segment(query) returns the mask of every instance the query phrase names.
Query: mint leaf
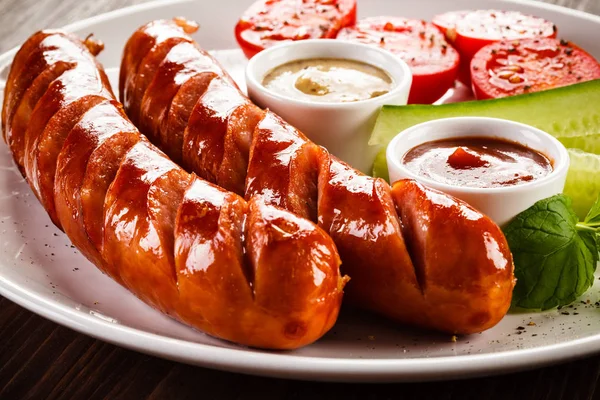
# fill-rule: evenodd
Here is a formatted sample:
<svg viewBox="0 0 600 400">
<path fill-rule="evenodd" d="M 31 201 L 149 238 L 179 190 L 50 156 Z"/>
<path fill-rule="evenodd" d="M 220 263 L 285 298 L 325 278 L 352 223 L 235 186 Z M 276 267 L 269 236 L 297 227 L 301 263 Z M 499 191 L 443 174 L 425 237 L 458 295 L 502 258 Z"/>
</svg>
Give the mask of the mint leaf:
<svg viewBox="0 0 600 400">
<path fill-rule="evenodd" d="M 581 231 L 577 229 L 578 218 L 571 206 L 571 200 L 563 195 L 557 195 L 540 201 L 516 217 L 504 230 L 514 261 L 517 284 L 513 293 L 513 305 L 524 308 L 544 310 L 569 304 L 578 298 L 593 284 L 595 271 L 598 260 L 598 246 L 596 233 L 591 231 Z"/>
<path fill-rule="evenodd" d="M 600 193 L 596 201 L 590 210 L 585 218 L 584 223 L 586 225 L 593 227 L 600 227 Z"/>
</svg>

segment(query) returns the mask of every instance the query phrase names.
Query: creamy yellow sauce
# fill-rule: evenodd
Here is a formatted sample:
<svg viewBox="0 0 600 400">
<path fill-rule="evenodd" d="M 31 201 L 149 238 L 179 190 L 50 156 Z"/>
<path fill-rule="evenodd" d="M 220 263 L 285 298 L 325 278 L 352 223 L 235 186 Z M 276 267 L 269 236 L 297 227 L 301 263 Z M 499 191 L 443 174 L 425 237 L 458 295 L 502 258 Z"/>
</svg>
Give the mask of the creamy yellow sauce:
<svg viewBox="0 0 600 400">
<path fill-rule="evenodd" d="M 374 98 L 388 93 L 393 88 L 393 80 L 386 72 L 374 66 L 361 62 L 342 59 L 318 58 L 294 61 L 277 67 L 267 74 L 262 82 L 265 87 L 281 95 L 301 100 L 336 103 L 337 102 L 354 102 Z"/>
</svg>

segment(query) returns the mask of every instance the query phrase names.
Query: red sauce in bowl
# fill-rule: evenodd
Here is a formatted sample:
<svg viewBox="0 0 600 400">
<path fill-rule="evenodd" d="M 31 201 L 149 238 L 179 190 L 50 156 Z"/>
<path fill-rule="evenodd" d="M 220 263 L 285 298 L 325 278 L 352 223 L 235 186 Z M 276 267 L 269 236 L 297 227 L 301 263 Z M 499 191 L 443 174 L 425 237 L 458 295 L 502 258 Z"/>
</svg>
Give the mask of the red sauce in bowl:
<svg viewBox="0 0 600 400">
<path fill-rule="evenodd" d="M 543 154 L 518 143 L 495 138 L 481 137 L 463 137 L 427 142 L 409 150 L 404 156 L 402 162 L 410 171 L 419 176 L 428 178 L 440 183 L 456 186 L 479 188 L 492 188 L 517 185 L 533 181 L 544 177 L 551 173 L 553 169 L 551 160 Z"/>
</svg>

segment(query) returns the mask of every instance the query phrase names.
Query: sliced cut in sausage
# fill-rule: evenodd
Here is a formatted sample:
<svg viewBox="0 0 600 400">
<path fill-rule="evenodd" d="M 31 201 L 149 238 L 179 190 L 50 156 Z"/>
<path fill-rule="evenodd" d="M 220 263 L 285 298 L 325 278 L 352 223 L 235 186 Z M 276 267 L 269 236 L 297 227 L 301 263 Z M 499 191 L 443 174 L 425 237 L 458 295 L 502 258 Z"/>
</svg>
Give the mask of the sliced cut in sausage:
<svg viewBox="0 0 600 400">
<path fill-rule="evenodd" d="M 98 52 L 102 45 L 91 38 L 81 42 L 76 38 L 63 34 L 58 34 L 45 40 L 52 43 L 57 48 L 52 48 L 51 55 L 45 53 L 44 57 L 50 57 L 47 68 L 38 75 L 24 94 L 12 124 L 12 129 L 9 133 L 9 144 L 16 149 L 16 160 L 19 166 L 23 168 L 25 173 L 29 174 L 30 165 L 36 151 L 39 137 L 54 114 L 67 104 L 89 94 L 113 97 L 106 75 L 86 46 Z M 38 195 L 37 186 L 34 185 L 34 192 Z"/>
<path fill-rule="evenodd" d="M 180 31 L 180 36 L 165 37 L 165 40 L 156 44 L 143 59 L 139 66 L 137 74 L 134 75 L 135 79 L 132 85 L 131 96 L 127 91 L 128 102 L 129 104 L 127 108 L 128 115 L 134 124 L 139 125 L 140 121 L 142 103 L 146 90 L 154 78 L 159 67 L 172 48 L 183 42 L 192 43 L 192 40 Z"/>
<path fill-rule="evenodd" d="M 232 86 L 228 79 L 218 77 L 211 81 L 206 91 L 200 98 L 193 110 L 184 134 L 183 159 L 187 169 L 193 171 L 203 178 L 211 182 L 216 182 L 217 174 L 224 156 L 224 144 L 229 118 L 231 114 L 237 107 L 251 103 L 237 88 Z"/>
<path fill-rule="evenodd" d="M 162 255 L 167 261 L 171 267 L 172 274 L 176 278 L 176 273 L 174 255 L 175 248 L 174 241 L 174 237 L 175 224 L 178 211 L 177 206 L 181 204 L 185 192 L 192 182 L 192 176 L 180 168 L 176 168 L 157 178 L 150 187 L 148 191 L 148 202 L 147 202 L 149 222 L 153 225 L 156 231 L 156 235 L 161 244 Z"/>
<path fill-rule="evenodd" d="M 96 148 L 110 137 L 125 132 L 137 132 L 136 128 L 125 118 L 125 114 L 117 104 L 116 100 L 105 100 L 87 111 L 69 134 L 65 141 L 57 161 L 54 191 L 54 196 L 56 211 L 63 229 L 75 246 L 79 248 L 86 257 L 96 264 L 102 265 L 102 258 L 96 247 L 90 241 L 84 228 L 83 215 L 81 208 L 81 189 L 89 157 Z"/>
<path fill-rule="evenodd" d="M 322 304 L 331 302 L 339 304 L 343 287 L 349 278 L 341 278 L 337 272 L 340 261 L 336 256 L 337 252 L 332 240 L 323 230 L 307 220 L 281 209 L 264 204 L 261 198 L 253 198 L 249 203 L 249 213 L 246 246 L 248 257 L 253 266 L 255 302 L 258 308 L 271 310 L 279 316 L 272 321 L 264 321 L 281 325 L 284 335 L 290 342 L 290 348 L 300 346 L 325 333 L 334 323 L 337 318 L 337 310 L 333 311 L 330 307 L 323 307 Z M 266 335 L 260 339 L 266 342 L 270 338 Z M 294 293 L 293 299 L 289 299 L 289 293 Z M 316 309 L 311 308 L 317 304 Z M 272 331 L 277 332 L 274 327 Z"/>
<path fill-rule="evenodd" d="M 242 320 L 253 303 L 252 277 L 247 275 L 245 263 L 243 236 L 245 232 L 245 224 L 248 208 L 246 202 L 238 196 L 200 179 L 195 178 L 185 194 L 178 212 L 175 231 L 175 260 L 180 294 L 183 306 L 180 314 L 181 318 L 189 323 L 202 326 L 209 333 L 217 329 L 226 329 L 226 338 L 233 341 L 241 332 L 236 326 L 245 324 Z"/>
<path fill-rule="evenodd" d="M 255 196 L 261 196 L 267 204 L 275 205 L 288 210 L 304 218 L 316 221 L 317 213 L 317 182 L 321 148 L 306 139 L 303 134 L 271 112 L 267 111 L 266 115 L 256 128 L 253 139 L 249 162 L 245 198 L 249 199 Z"/>
<path fill-rule="evenodd" d="M 276 342 L 281 349 L 294 348 L 308 344 L 328 330 L 337 318 L 337 312 L 325 304 L 339 304 L 345 280 L 339 277 L 337 270 L 338 259 L 330 238 L 314 224 L 255 199 L 248 204 L 241 198 L 207 182 L 196 179 L 187 191 L 181 204 L 176 225 L 176 261 L 181 298 L 186 310 L 181 317 L 202 327 L 209 333 L 219 329 L 227 340 L 238 341 L 242 339 L 251 346 L 270 347 Z M 291 302 L 289 297 L 290 293 L 295 293 Z"/>
<path fill-rule="evenodd" d="M 108 190 L 105 202 L 105 226 L 102 256 L 106 262 L 109 275 L 116 276 L 133 292 L 143 300 L 152 304 L 164 313 L 171 315 L 176 308 L 178 293 L 174 266 L 165 251 L 163 240 L 151 215 L 149 197 L 151 188 L 158 179 L 178 167 L 146 142 L 142 141 L 131 148 L 122 162 L 114 180 Z"/>
<path fill-rule="evenodd" d="M 119 87 L 120 99 L 126 109 L 130 106 L 134 83 L 134 79 L 143 60 L 153 47 L 169 38 L 186 36 L 197 31 L 198 25 L 192 22 L 179 18 L 172 20 L 161 20 L 153 21 L 141 28 L 135 31 L 126 44 L 123 55 L 120 71 Z"/>
<path fill-rule="evenodd" d="M 319 225 L 332 236 L 343 261 L 342 271 L 352 278 L 346 289 L 348 300 L 356 305 L 399 320 L 412 322 L 417 324 L 426 320 L 422 310 L 423 296 L 417 275 L 406 246 L 394 205 L 390 187 L 383 180 L 365 176 L 342 162 L 332 157 L 330 162 L 323 163 L 320 171 L 319 182 Z"/>
<path fill-rule="evenodd" d="M 49 32 L 35 34 L 29 42 L 27 47 L 32 46 L 30 53 L 19 53 L 11 70 L 5 91 L 6 95 L 4 101 L 3 123 L 5 139 L 10 145 L 9 136 L 13 118 L 26 92 L 42 72 L 56 64 L 70 64 L 74 55 L 78 55 L 77 45 L 61 34 L 56 35 Z M 69 54 L 64 53 L 64 49 L 69 49 Z M 36 105 L 32 104 L 31 110 Z"/>
<path fill-rule="evenodd" d="M 70 63 L 58 62 L 49 67 L 38 75 L 31 85 L 24 94 L 7 131 L 7 142 L 13 154 L 13 158 L 23 174 L 25 173 L 24 166 L 24 159 L 26 152 L 25 148 L 26 138 L 26 132 L 34 110 L 39 101 L 47 90 L 51 83 L 62 75 L 66 71 L 75 67 L 76 63 Z M 37 117 L 32 120 L 37 120 Z"/>
<path fill-rule="evenodd" d="M 218 76 L 216 73 L 210 72 L 198 74 L 192 77 L 185 82 L 174 97 L 169 108 L 168 114 L 161 129 L 161 142 L 164 150 L 175 163 L 182 163 L 182 158 L 184 135 L 185 130 L 193 110 L 199 98 L 203 95 L 211 81 Z"/>
<path fill-rule="evenodd" d="M 216 181 L 218 185 L 224 188 L 240 195 L 244 195 L 252 139 L 255 129 L 258 124 L 265 116 L 265 112 L 258 107 L 252 104 L 238 106 L 230 115 L 227 126 L 227 131 L 224 141 L 224 155 L 218 173 Z"/>
<path fill-rule="evenodd" d="M 412 180 L 403 180 L 394 184 L 392 192 L 402 221 L 402 230 L 421 277 L 425 297 L 430 306 L 423 309 L 428 314 L 427 323 L 430 327 L 446 327 L 462 333 L 475 333 L 490 328 L 507 312 L 514 284 L 512 258 L 507 242 L 499 227 L 488 218 L 465 203 L 441 192 L 427 188 Z"/>
<path fill-rule="evenodd" d="M 107 192 L 116 175 L 118 169 L 127 152 L 143 138 L 138 132 L 121 132 L 108 138 L 97 147 L 90 156 L 87 165 L 80 192 L 81 211 L 85 230 L 90 241 L 98 252 L 102 253 L 104 234 L 104 204 Z M 120 282 L 118 276 L 112 277 Z"/>
<path fill-rule="evenodd" d="M 11 68 L 5 84 L 3 105 L 2 112 L 2 125 L 3 139 L 6 140 L 6 134 L 9 123 L 8 115 L 10 110 L 15 111 L 16 106 L 20 101 L 21 97 L 33 80 L 45 67 L 42 63 L 38 67 L 37 71 L 33 71 L 34 66 L 29 61 L 32 54 L 36 53 L 41 42 L 47 37 L 53 33 L 52 31 L 39 31 L 30 37 L 21 47 L 16 54 L 11 64 Z M 29 73 L 25 78 L 24 74 L 24 68 L 28 69 Z"/>
<path fill-rule="evenodd" d="M 43 38 L 36 49 L 31 51 L 23 67 L 22 73 L 15 73 L 16 69 L 24 63 L 19 60 L 15 60 L 14 68 L 11 68 L 11 77 L 8 86 L 12 86 L 12 91 L 6 93 L 3 109 L 3 123 L 5 139 L 11 149 L 16 162 L 23 173 L 24 154 L 30 153 L 22 147 L 26 142 L 26 132 L 31 115 L 39 101 L 52 84 L 57 85 L 55 81 L 62 77 L 67 71 L 83 66 L 84 67 L 90 63 L 94 74 L 99 74 L 110 95 L 113 95 L 108 85 L 108 79 L 102 69 L 96 62 L 88 47 L 97 52 L 104 46 L 90 37 L 83 42 L 68 34 L 48 32 L 40 34 Z M 30 43 L 32 45 L 37 42 L 35 34 Z M 64 86 L 67 93 L 73 91 L 70 87 Z M 58 84 L 68 84 L 68 82 L 59 81 Z M 37 122 L 44 121 L 37 118 L 33 119 Z"/>
<path fill-rule="evenodd" d="M 24 158 L 23 162 L 28 178 L 34 182 L 37 182 L 35 178 L 36 172 L 34 168 L 38 152 L 38 147 L 43 133 L 49 122 L 57 113 L 61 113 L 60 118 L 65 118 L 77 121 L 81 108 L 85 108 L 84 104 L 70 107 L 74 103 L 78 103 L 83 97 L 94 96 L 105 98 L 113 98 L 112 93 L 105 78 L 104 72 L 94 67 L 86 67 L 93 58 L 90 57 L 87 63 L 83 60 L 78 61 L 75 67 L 64 72 L 51 83 L 39 101 L 39 105 L 34 110 L 24 136 Z M 33 187 L 38 188 L 35 183 Z"/>
<path fill-rule="evenodd" d="M 35 147 L 35 153 L 31 155 L 32 161 L 27 169 L 30 182 L 37 192 L 38 197 L 54 223 L 59 227 L 61 226 L 56 210 L 54 200 L 54 189 L 57 160 L 68 135 L 79 120 L 88 110 L 106 99 L 100 96 L 91 95 L 84 97 L 64 108 L 54 115 L 47 124 L 43 131 L 38 136 L 38 143 Z"/>
<path fill-rule="evenodd" d="M 194 44 L 187 42 L 181 42 L 172 48 L 166 55 L 156 72 L 152 81 L 146 90 L 141 105 L 141 117 L 139 125 L 141 131 L 153 142 L 160 145 L 166 143 L 161 140 L 161 128 L 168 113 L 169 106 L 183 83 L 192 77 L 204 71 L 216 73 L 221 73 L 220 69 L 215 63 L 213 58 L 206 53 L 198 49 Z"/>
</svg>

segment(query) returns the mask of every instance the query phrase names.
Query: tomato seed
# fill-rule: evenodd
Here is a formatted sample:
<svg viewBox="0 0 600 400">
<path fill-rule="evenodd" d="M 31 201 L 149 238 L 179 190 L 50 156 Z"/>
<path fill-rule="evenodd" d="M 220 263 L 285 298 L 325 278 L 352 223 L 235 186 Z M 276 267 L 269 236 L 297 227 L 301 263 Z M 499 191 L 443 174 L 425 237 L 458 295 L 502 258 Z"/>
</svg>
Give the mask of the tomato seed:
<svg viewBox="0 0 600 400">
<path fill-rule="evenodd" d="M 515 84 L 524 82 L 524 79 L 520 76 L 515 74 L 509 78 L 509 82 Z"/>
<path fill-rule="evenodd" d="M 509 79 L 516 74 L 512 71 L 504 70 L 502 70 L 497 73 L 497 77 L 501 79 Z"/>
</svg>

